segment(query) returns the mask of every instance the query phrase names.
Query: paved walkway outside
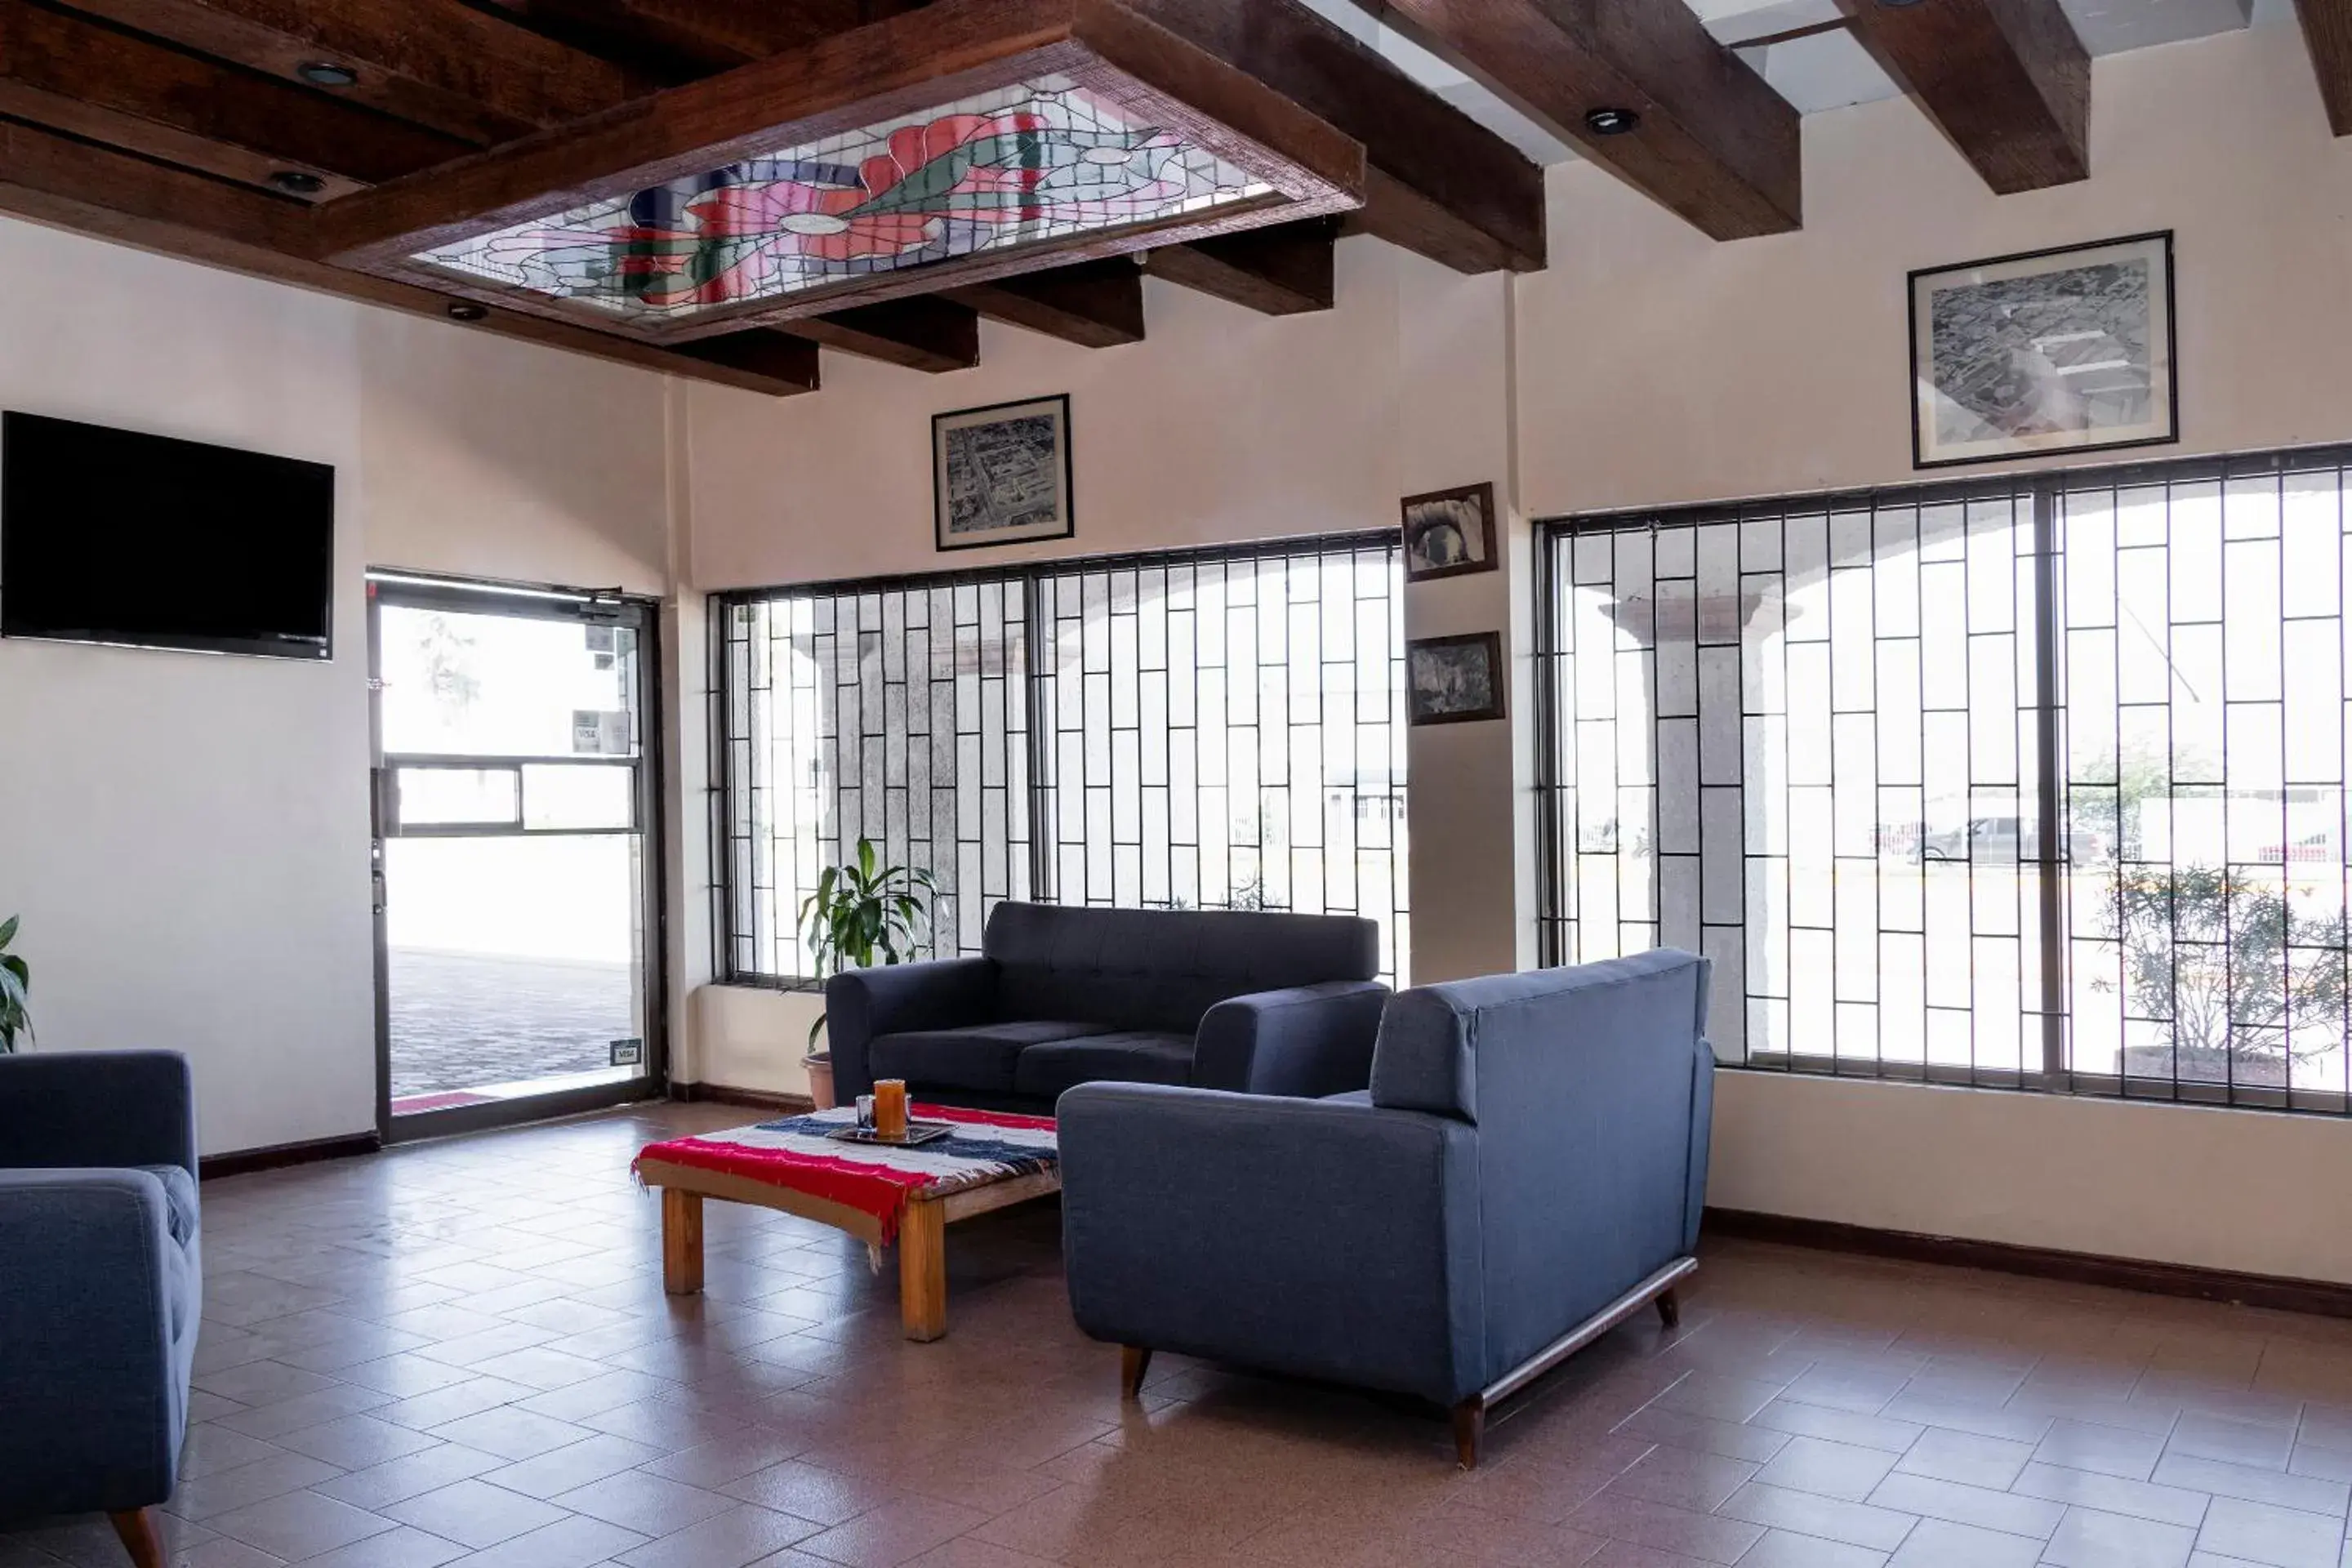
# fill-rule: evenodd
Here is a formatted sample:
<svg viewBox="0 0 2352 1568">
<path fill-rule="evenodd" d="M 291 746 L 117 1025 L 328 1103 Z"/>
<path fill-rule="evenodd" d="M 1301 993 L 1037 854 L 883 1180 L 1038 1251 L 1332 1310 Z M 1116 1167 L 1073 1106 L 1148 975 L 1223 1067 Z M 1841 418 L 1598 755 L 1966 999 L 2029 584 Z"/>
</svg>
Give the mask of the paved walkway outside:
<svg viewBox="0 0 2352 1568">
<path fill-rule="evenodd" d="M 611 1041 L 639 1034 L 633 1018 L 631 973 L 626 965 L 394 949 L 391 954 L 392 1093 L 394 1100 L 608 1068 Z"/>
</svg>

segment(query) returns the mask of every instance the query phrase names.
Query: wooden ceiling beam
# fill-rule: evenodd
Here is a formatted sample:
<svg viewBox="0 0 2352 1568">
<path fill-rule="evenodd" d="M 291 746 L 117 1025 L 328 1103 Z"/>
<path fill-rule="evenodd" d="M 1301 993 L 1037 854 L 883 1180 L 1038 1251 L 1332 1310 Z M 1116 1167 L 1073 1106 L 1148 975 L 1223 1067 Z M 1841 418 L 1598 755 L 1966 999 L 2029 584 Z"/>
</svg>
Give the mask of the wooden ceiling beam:
<svg viewBox="0 0 2352 1568">
<path fill-rule="evenodd" d="M 1543 123 L 1578 144 L 1588 157 L 1718 240 L 1793 231 L 1801 226 L 1801 170 L 1799 112 L 1730 49 L 1712 37 L 1689 5 L 1660 0 L 1379 0 L 1378 9 L 1509 98 Z M 1633 129 L 1615 135 L 1597 132 L 1587 117 L 1600 110 L 1630 110 L 1638 118 Z"/>
<path fill-rule="evenodd" d="M 677 58 L 698 60 L 707 70 L 722 69 L 812 43 L 895 13 L 868 0 L 490 0 L 504 11 L 552 30 L 561 29 L 616 40 L 635 40 Z"/>
<path fill-rule="evenodd" d="M 568 122 L 641 95 L 654 85 L 624 68 L 454 0 L 69 0 L 75 8 L 219 58 L 299 83 L 306 64 L 340 65 L 356 73 L 351 85 L 332 89 L 336 95 L 483 146 L 509 141 L 541 128 Z"/>
<path fill-rule="evenodd" d="M 455 300 L 431 290 L 341 270 L 288 253 L 305 211 L 295 203 L 29 126 L 0 120 L 0 212 L 173 257 L 446 321 Z M 736 343 L 746 332 L 708 340 L 689 353 L 526 314 L 493 310 L 471 323 L 475 329 L 604 360 L 778 395 L 816 389 L 815 353 L 766 343 Z"/>
<path fill-rule="evenodd" d="M 467 151 L 465 143 L 97 23 L 16 0 L 0 0 L 0 112 L 250 185 L 270 186 L 275 175 L 307 176 L 320 183 L 312 196 L 328 197 L 444 162 Z"/>
<path fill-rule="evenodd" d="M 1546 263 L 1544 172 L 1517 149 L 1417 83 L 1345 31 L 1292 0 L 1126 0 L 1131 9 L 1271 86 L 1367 148 L 1366 205 L 1349 219 L 1350 231 L 1370 234 L 1465 272 L 1540 269 Z"/>
<path fill-rule="evenodd" d="M 981 315 L 1084 347 L 1103 348 L 1143 341 L 1146 335 L 1141 268 L 1132 256 L 1115 258 L 1007 277 L 943 291 L 942 298 L 975 310 Z"/>
<path fill-rule="evenodd" d="M 2352 135 L 2352 0 L 2296 0 L 2296 6 L 2333 133 L 2339 137 Z"/>
<path fill-rule="evenodd" d="M 934 296 L 916 296 L 849 308 L 823 315 L 796 318 L 789 325 L 790 332 L 830 348 L 907 368 L 934 374 L 970 368 L 980 363 L 978 314 L 969 306 Z"/>
<path fill-rule="evenodd" d="M 1939 0 L 1930 5 L 1888 5 L 1878 0 L 1839 0 L 1857 38 L 1999 195 L 2075 183 L 2089 177 L 2090 56 L 2057 0 Z"/>
<path fill-rule="evenodd" d="M 1269 315 L 1291 315 L 1331 309 L 1335 300 L 1336 226 L 1330 220 L 1316 220 L 1165 247 L 1150 252 L 1145 267 L 1151 276 Z"/>
</svg>

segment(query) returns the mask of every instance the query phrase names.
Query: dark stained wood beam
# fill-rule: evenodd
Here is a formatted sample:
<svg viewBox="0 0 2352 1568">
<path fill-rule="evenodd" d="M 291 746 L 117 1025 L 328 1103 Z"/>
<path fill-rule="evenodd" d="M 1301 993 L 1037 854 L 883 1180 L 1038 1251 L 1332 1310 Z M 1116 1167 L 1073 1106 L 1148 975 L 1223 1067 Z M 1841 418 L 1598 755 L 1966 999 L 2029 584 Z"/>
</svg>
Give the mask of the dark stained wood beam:
<svg viewBox="0 0 2352 1568">
<path fill-rule="evenodd" d="M 751 328 L 674 346 L 669 352 L 714 367 L 744 373 L 761 380 L 798 390 L 817 390 L 820 384 L 819 345 L 812 339 L 767 329 Z"/>
<path fill-rule="evenodd" d="M 0 112 L 250 185 L 269 186 L 275 174 L 306 175 L 320 183 L 312 196 L 324 198 L 430 166 L 465 153 L 466 143 L 279 81 L 223 65 L 82 17 L 16 0 L 0 0 Z"/>
<path fill-rule="evenodd" d="M 1331 309 L 1335 299 L 1335 225 L 1327 219 L 1264 229 L 1153 250 L 1145 264 L 1151 276 L 1270 315 L 1296 314 Z"/>
<path fill-rule="evenodd" d="M 2057 0 L 1937 0 L 1932 4 L 1888 6 L 1878 0 L 1839 0 L 1856 37 L 1997 193 L 2011 194 L 2077 182 L 2089 177 L 2090 57 Z"/>
<path fill-rule="evenodd" d="M 1541 269 L 1547 258 L 1543 170 L 1511 145 L 1424 89 L 1340 28 L 1291 0 L 1128 0 L 1130 8 L 1269 85 L 1367 147 L 1366 205 L 1348 220 L 1350 231 L 1370 234 L 1465 272 Z"/>
<path fill-rule="evenodd" d="M 2296 0 L 2297 9 L 2333 132 L 2338 137 L 2352 135 L 2352 0 Z"/>
<path fill-rule="evenodd" d="M 542 127 L 563 123 L 638 96 L 653 86 L 625 69 L 454 0 L 70 0 L 75 8 L 222 59 L 299 83 L 305 63 L 336 64 L 354 70 L 357 79 L 337 95 L 481 145 L 506 142 Z"/>
<path fill-rule="evenodd" d="M 1660 0 L 1381 0 L 1377 8 L 1580 147 L 1591 159 L 1718 240 L 1793 231 L 1802 224 L 1800 114 L 1730 49 L 1711 37 L 1689 5 Z M 1634 112 L 1639 124 L 1625 134 L 1599 135 L 1586 116 L 1603 108 Z"/>
<path fill-rule="evenodd" d="M 609 45 L 638 44 L 676 58 L 699 61 L 706 70 L 721 69 L 806 45 L 913 6 L 879 5 L 874 0 L 488 0 L 503 10 L 551 32 L 598 39 Z"/>
<path fill-rule="evenodd" d="M 1143 341 L 1146 335 L 1141 268 L 1133 257 L 1116 258 L 1008 277 L 944 291 L 941 297 L 976 310 L 979 314 L 1085 347 L 1102 348 Z"/>
<path fill-rule="evenodd" d="M 822 315 L 793 319 L 789 332 L 834 349 L 912 369 L 934 374 L 973 367 L 980 362 L 978 315 L 971 307 L 934 296 L 916 296 L 854 307 Z"/>
<path fill-rule="evenodd" d="M 289 201 L 22 124 L 0 120 L 0 212 L 173 257 L 434 319 L 449 321 L 453 300 L 431 290 L 341 270 L 288 253 L 307 210 Z M 745 334 L 712 339 L 690 354 L 528 314 L 492 310 L 471 324 L 478 330 L 625 364 L 778 395 L 814 390 L 818 377 L 813 353 L 765 343 L 711 349 Z"/>
</svg>

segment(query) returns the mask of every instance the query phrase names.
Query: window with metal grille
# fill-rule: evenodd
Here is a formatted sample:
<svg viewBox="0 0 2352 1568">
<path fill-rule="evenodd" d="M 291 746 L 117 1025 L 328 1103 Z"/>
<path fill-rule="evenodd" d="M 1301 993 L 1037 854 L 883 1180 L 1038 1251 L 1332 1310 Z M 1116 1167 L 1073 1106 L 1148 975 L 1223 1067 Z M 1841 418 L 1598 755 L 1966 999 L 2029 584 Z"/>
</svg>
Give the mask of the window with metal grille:
<svg viewBox="0 0 2352 1568">
<path fill-rule="evenodd" d="M 1405 767 L 1401 557 L 1391 537 L 1366 536 L 730 595 L 714 602 L 714 761 L 719 969 L 730 981 L 792 984 L 813 972 L 796 916 L 821 873 L 870 837 L 886 861 L 929 869 L 938 884 L 927 953 L 977 952 L 988 910 L 1007 897 L 1079 904 L 1360 913 L 1380 921 L 1386 975 L 1402 976 L 1407 951 Z"/>
<path fill-rule="evenodd" d="M 2347 1110 L 2347 938 L 2345 506 L 2348 451 L 2336 449 L 2073 472 L 1546 524 L 1541 578 L 1541 929 L 1548 962 L 1580 962 L 1663 943 L 1705 952 L 1717 963 L 1711 1035 L 1730 1065 L 2325 1110 Z"/>
</svg>

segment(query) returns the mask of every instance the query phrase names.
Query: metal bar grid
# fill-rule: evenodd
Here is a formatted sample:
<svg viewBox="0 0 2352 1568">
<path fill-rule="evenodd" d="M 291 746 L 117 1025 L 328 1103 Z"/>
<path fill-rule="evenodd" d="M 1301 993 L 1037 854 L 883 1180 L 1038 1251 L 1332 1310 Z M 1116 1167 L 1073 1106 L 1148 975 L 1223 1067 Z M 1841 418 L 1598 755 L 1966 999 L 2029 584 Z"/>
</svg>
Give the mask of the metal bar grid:
<svg viewBox="0 0 2352 1568">
<path fill-rule="evenodd" d="M 1407 945 L 1401 556 L 1394 538 L 1381 534 L 728 595 L 718 611 L 716 677 L 719 970 L 734 980 L 792 984 L 809 971 L 794 917 L 820 872 L 868 834 L 891 861 L 929 868 L 940 880 L 932 951 L 978 952 L 988 908 L 1008 896 L 1108 906 L 1256 908 L 1364 913 L 1381 920 L 1386 972 L 1402 975 Z"/>
<path fill-rule="evenodd" d="M 2345 790 L 2352 669 L 2344 495 L 2352 451 L 2332 448 L 1553 522 L 1541 539 L 1540 932 L 1547 962 L 1582 961 L 1662 942 L 1707 951 L 1719 964 L 1713 1036 L 1733 1065 L 2343 1113 L 2352 1100 L 2344 1041 L 2352 1018 L 2352 870 Z"/>
</svg>

